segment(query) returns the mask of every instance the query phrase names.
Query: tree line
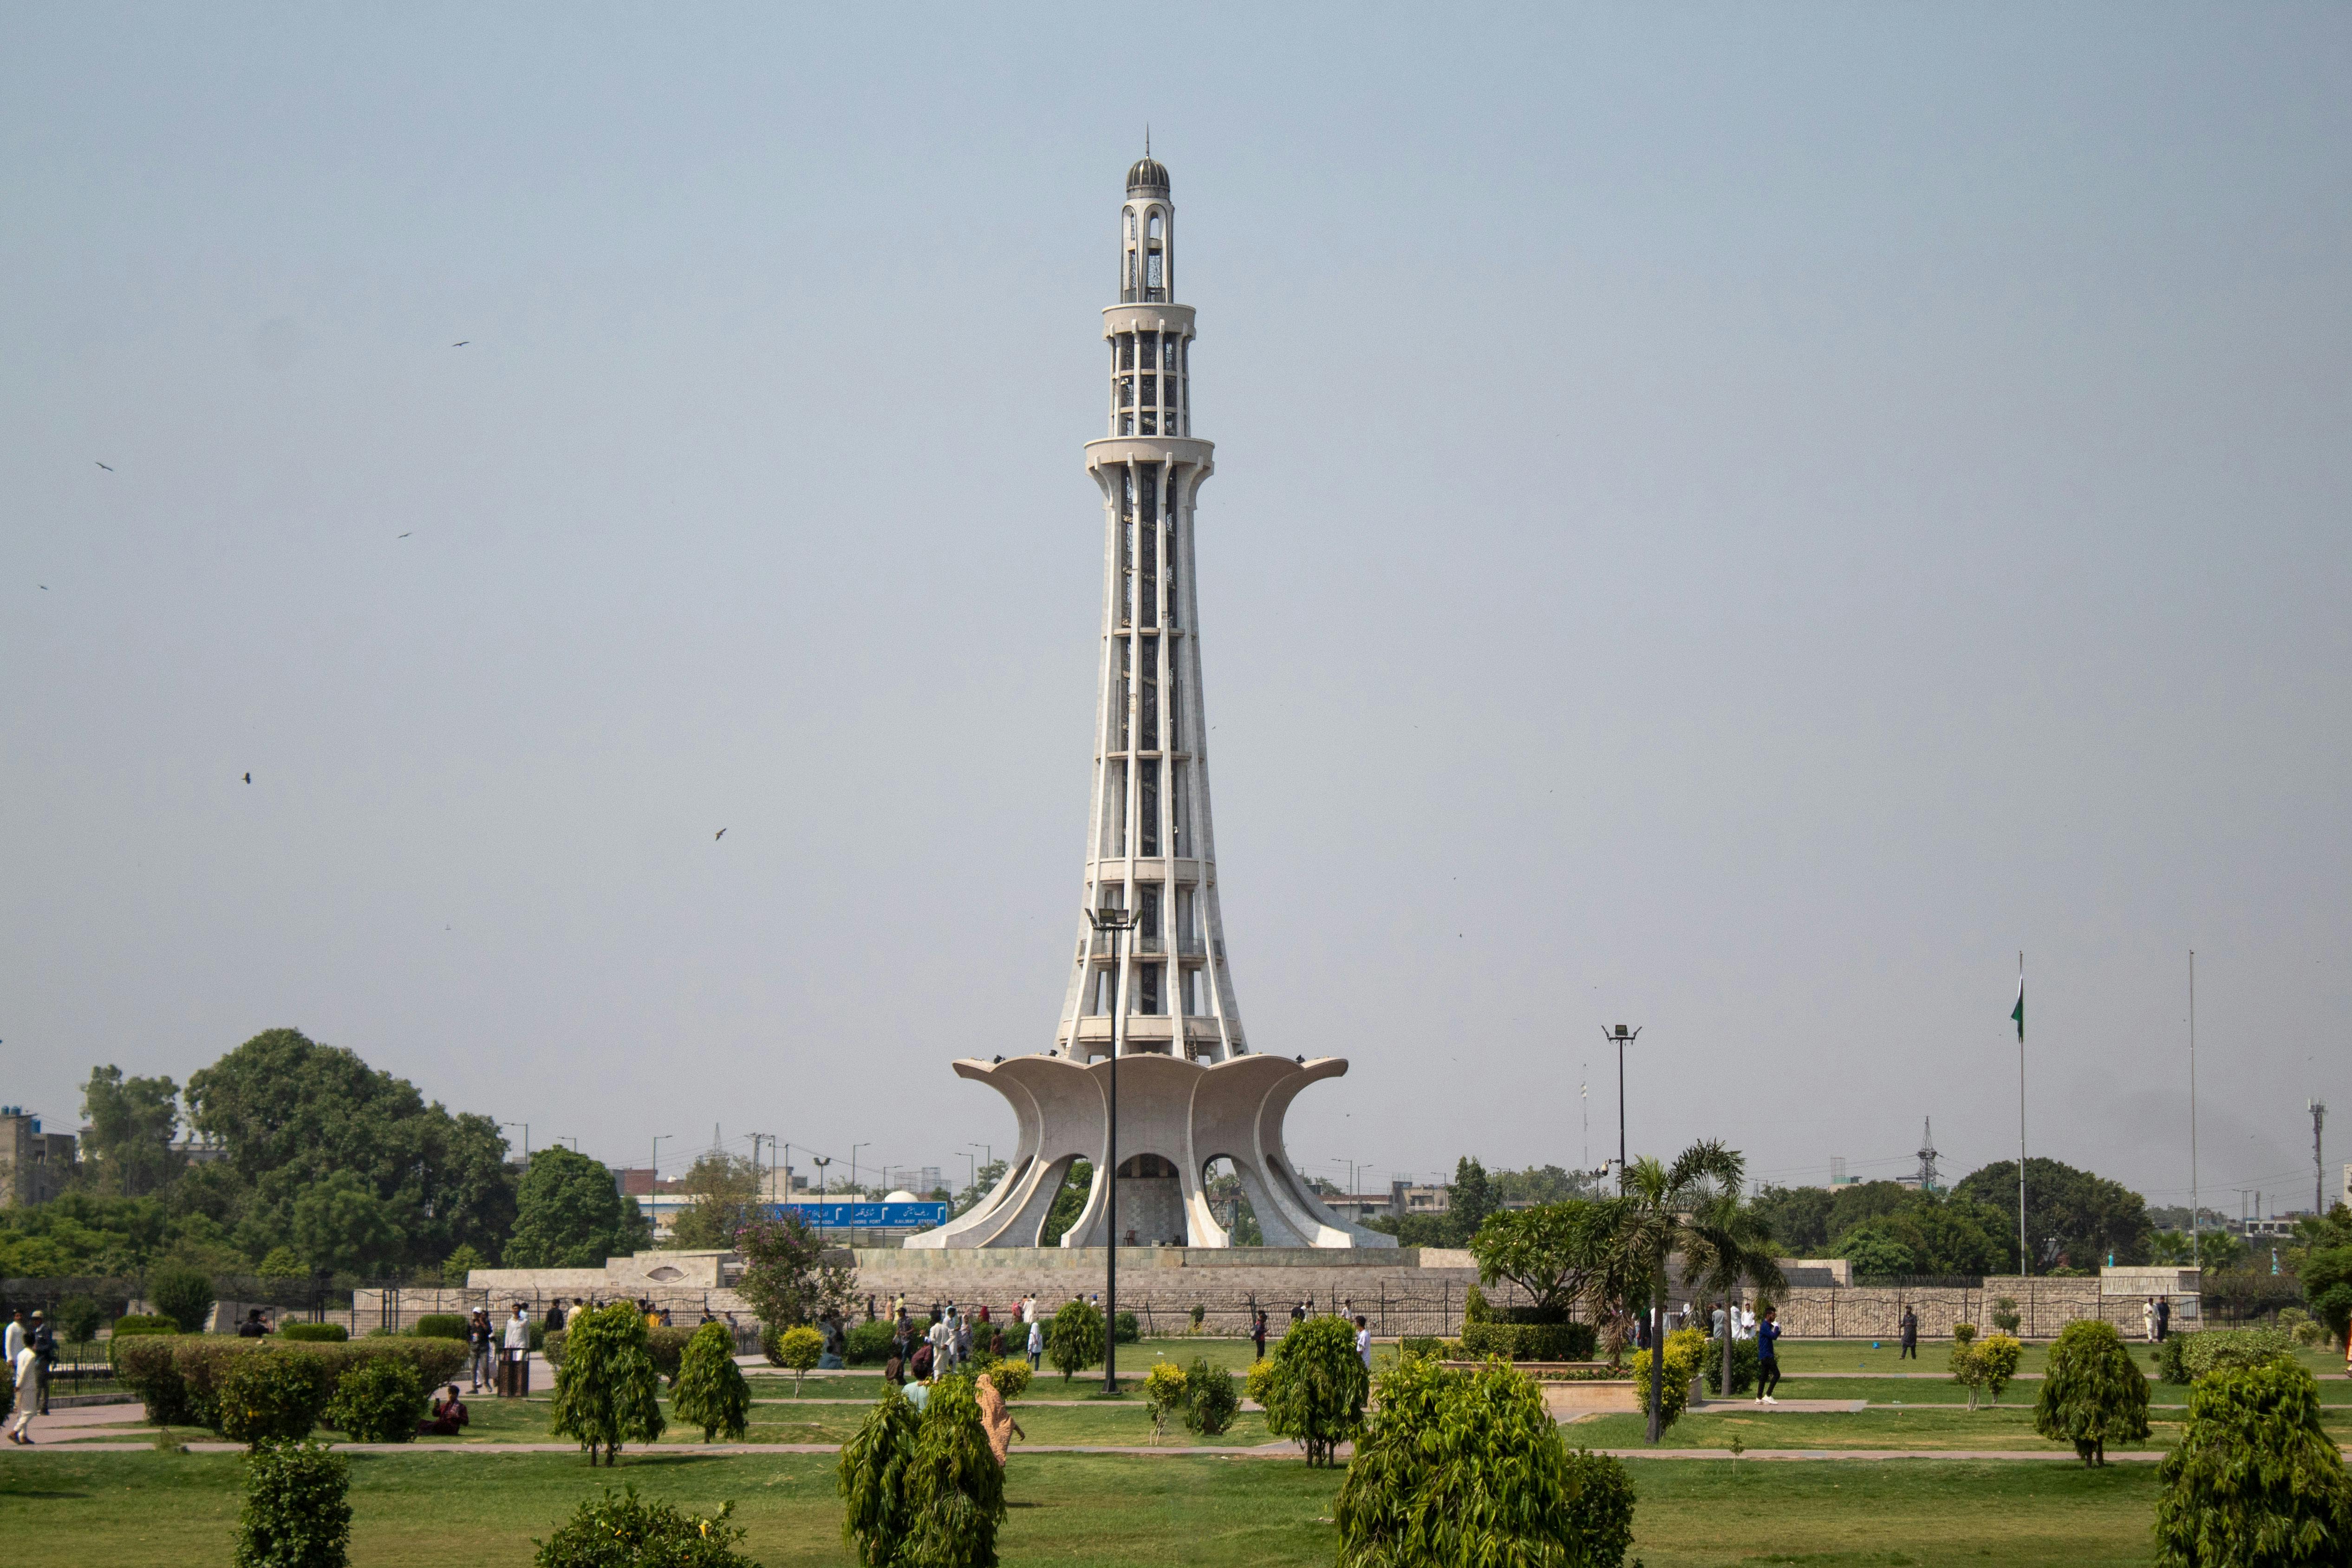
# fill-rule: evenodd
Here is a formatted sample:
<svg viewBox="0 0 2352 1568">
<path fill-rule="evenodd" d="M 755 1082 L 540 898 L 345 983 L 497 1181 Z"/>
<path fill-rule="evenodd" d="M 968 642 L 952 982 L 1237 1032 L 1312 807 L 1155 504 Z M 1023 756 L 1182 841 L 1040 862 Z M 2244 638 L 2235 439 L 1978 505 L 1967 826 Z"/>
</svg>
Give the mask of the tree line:
<svg viewBox="0 0 2352 1568">
<path fill-rule="evenodd" d="M 517 1170 L 496 1118 L 429 1102 L 413 1083 L 290 1028 L 258 1034 L 178 1084 L 170 1077 L 128 1076 L 113 1064 L 93 1068 L 83 1092 L 87 1132 L 67 1191 L 47 1205 L 0 1211 L 0 1278 L 142 1275 L 165 1261 L 221 1274 L 296 1279 L 329 1276 L 461 1279 L 470 1267 L 589 1267 L 650 1244 L 650 1226 L 600 1162 L 560 1147 L 533 1152 L 528 1169 Z M 192 1159 L 184 1131 L 205 1155 Z"/>
</svg>

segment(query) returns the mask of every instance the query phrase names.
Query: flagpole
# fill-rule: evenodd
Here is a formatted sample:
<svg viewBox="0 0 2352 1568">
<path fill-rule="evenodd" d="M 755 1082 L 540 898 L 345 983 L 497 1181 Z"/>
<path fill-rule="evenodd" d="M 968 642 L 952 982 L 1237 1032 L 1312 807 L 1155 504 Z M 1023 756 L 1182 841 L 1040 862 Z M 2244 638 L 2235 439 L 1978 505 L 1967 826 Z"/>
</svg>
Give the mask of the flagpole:
<svg viewBox="0 0 2352 1568">
<path fill-rule="evenodd" d="M 2191 1215 L 2192 1266 L 2202 1268 L 2200 1251 L 2198 1218 L 2199 1197 L 2195 1055 L 2194 949 L 2189 952 L 2189 1105 L 2191 1115 L 2192 1196 Z"/>
<path fill-rule="evenodd" d="M 2023 1014 L 2023 956 L 2021 949 L 2019 956 L 2019 993 L 2017 1019 L 2020 1058 L 2020 1147 L 2019 1208 L 2021 1274 L 2030 1274 L 2030 1253 L 2028 1249 L 2026 1214 L 2026 1108 L 2025 1028 Z"/>
</svg>

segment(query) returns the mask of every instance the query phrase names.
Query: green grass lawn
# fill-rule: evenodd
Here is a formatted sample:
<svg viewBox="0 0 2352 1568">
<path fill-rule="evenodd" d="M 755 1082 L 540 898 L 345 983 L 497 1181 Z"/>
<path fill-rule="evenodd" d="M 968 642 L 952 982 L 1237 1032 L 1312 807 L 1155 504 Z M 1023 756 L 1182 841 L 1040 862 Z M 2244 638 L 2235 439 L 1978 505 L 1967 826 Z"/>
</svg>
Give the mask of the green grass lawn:
<svg viewBox="0 0 2352 1568">
<path fill-rule="evenodd" d="M 1776 1391 L 1780 1398 L 1868 1400 L 1874 1405 L 1900 1402 L 1904 1405 L 1968 1404 L 1968 1389 L 1946 1377 L 1935 1380 L 1864 1377 L 1833 1378 L 1785 1375 Z M 2352 1409 L 2352 1383 L 2338 1379 L 2319 1384 L 2322 1405 Z M 2189 1388 L 2157 1381 L 2150 1385 L 2151 1404 L 2186 1407 Z M 2014 1381 L 2002 1392 L 2001 1402 L 2031 1404 L 2038 1396 L 2039 1381 Z"/>
<path fill-rule="evenodd" d="M 2053 1563 L 2081 1568 L 2147 1561 L 2155 1483 L 2152 1467 L 2031 1466 L 1909 1460 L 1881 1464 L 1632 1462 L 1638 1502 L 1634 1552 L 1652 1568 L 1733 1563 L 1812 1564 L 1823 1568 Z M 830 1458 L 628 1457 L 608 1472 L 567 1456 L 480 1457 L 419 1451 L 353 1458 L 354 1563 L 360 1568 L 436 1568 L 457 1557 L 472 1568 L 524 1568 L 539 1537 L 608 1479 L 701 1511 L 733 1499 L 751 1555 L 769 1568 L 846 1565 Z M 1335 1544 L 1329 1517 L 1341 1478 L 1293 1461 L 1041 1456 L 1013 1460 L 1007 1478 L 1011 1511 L 999 1547 L 1006 1563 L 1122 1568 L 1295 1568 L 1329 1563 Z M 27 1568 L 168 1568 L 227 1560 L 242 1462 L 232 1456 L 51 1454 L 15 1456 L 0 1467 L 0 1527 L 11 1564 Z"/>
<path fill-rule="evenodd" d="M 1039 1406 L 1017 1401 L 1012 1408 L 1029 1442 L 1045 1444 L 1150 1445 L 1154 1435 L 1148 1408 L 1139 1398 L 1080 1406 Z M 856 1430 L 870 1407 L 871 1399 L 854 1404 L 783 1401 L 754 1403 L 747 1441 L 843 1443 Z M 461 1438 L 418 1438 L 419 1446 L 461 1446 L 519 1441 L 551 1441 L 551 1399 L 536 1397 L 526 1400 L 487 1398 L 468 1401 L 470 1423 Z M 1226 1433 L 1215 1437 L 1195 1437 L 1171 1417 L 1162 1442 L 1168 1446 L 1195 1442 L 1222 1445 L 1262 1443 L 1272 1440 L 1260 1415 L 1240 1415 Z M 700 1429 L 680 1426 L 667 1397 L 661 1408 L 671 1423 L 663 1442 L 698 1441 Z"/>
<path fill-rule="evenodd" d="M 1872 1408 L 1850 1414 L 1761 1409 L 1748 1401 L 1688 1412 L 1666 1432 L 1666 1447 L 1728 1448 L 1736 1437 L 1745 1448 L 1835 1448 L 1964 1449 L 2061 1452 L 2062 1447 L 2038 1436 L 2032 1428 L 2033 1398 L 2030 1395 L 1973 1412 L 1948 1405 Z M 1596 1448 L 1632 1448 L 1644 1444 L 1644 1417 L 1633 1414 L 1609 1414 L 1572 1424 L 1562 1432 L 1570 1442 Z M 2151 1408 L 2149 1440 L 2139 1448 L 2160 1450 L 2178 1442 L 2186 1409 Z M 2352 1443 L 2352 1411 L 2336 1410 L 2325 1416 L 2327 1431 L 2339 1443 Z"/>
<path fill-rule="evenodd" d="M 1823 1373 L 1865 1373 L 1884 1376 L 1922 1373 L 1947 1376 L 1950 1341 L 1922 1339 L 1916 1359 L 1902 1358 L 1894 1340 L 1799 1340 L 1784 1338 L 1778 1344 L 1779 1360 L 1786 1377 Z M 2345 1368 L 2341 1352 L 2305 1348 L 2296 1352 L 2297 1362 L 2315 1375 L 2341 1380 Z M 2039 1375 L 2047 1368 L 2048 1342 L 2028 1342 L 2022 1348 L 2019 1374 Z M 2127 1341 L 2150 1377 L 2156 1375 L 2152 1346 L 2137 1340 Z"/>
</svg>

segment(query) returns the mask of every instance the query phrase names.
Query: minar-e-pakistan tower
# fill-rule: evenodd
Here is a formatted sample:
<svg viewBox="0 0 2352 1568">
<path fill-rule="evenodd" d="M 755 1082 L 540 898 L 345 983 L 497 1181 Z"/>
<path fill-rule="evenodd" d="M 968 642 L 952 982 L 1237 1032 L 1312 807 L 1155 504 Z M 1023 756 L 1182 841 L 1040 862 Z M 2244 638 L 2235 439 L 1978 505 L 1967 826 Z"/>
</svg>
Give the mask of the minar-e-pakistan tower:
<svg viewBox="0 0 2352 1568">
<path fill-rule="evenodd" d="M 1123 939 L 1082 918 L 1063 1013 L 1050 1051 L 1006 1060 L 956 1061 L 955 1071 L 1003 1092 L 1018 1116 L 1019 1145 L 1000 1184 L 968 1214 L 905 1242 L 910 1248 L 1034 1247 L 1074 1160 L 1087 1158 L 1096 1175 L 1082 1215 L 1062 1238 L 1063 1247 L 1104 1246 L 1113 1239 L 1105 1178 L 1111 1052 L 1118 1046 L 1118 1240 L 1229 1247 L 1202 1188 L 1203 1168 L 1221 1156 L 1233 1161 L 1268 1247 L 1394 1246 L 1393 1239 L 1349 1225 L 1320 1202 L 1292 1168 L 1283 1144 L 1283 1117 L 1301 1088 L 1347 1071 L 1346 1061 L 1257 1055 L 1249 1049 L 1228 968 L 1217 894 L 1193 564 L 1195 497 L 1213 468 L 1212 444 L 1194 437 L 1191 391 L 1194 311 L 1173 299 L 1173 213 L 1167 169 L 1148 155 L 1129 169 L 1120 221 L 1119 303 L 1102 311 L 1109 361 L 1108 434 L 1086 444 L 1087 466 L 1104 496 L 1106 542 L 1097 709 L 1084 910 L 1118 912 L 1132 921 Z"/>
</svg>

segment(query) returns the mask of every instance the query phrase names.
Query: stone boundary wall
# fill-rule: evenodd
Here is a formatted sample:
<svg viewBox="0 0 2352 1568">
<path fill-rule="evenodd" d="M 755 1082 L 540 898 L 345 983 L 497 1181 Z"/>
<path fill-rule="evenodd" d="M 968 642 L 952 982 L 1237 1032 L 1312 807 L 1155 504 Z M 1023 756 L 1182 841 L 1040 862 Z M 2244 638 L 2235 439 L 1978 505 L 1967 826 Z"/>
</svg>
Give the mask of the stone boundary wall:
<svg viewBox="0 0 2352 1568">
<path fill-rule="evenodd" d="M 2003 1296 L 2014 1300 L 2021 1321 L 2017 1333 L 2023 1339 L 2053 1339 L 2068 1323 L 2084 1318 L 2103 1318 L 2135 1340 L 2142 1335 L 2145 1295 L 2104 1295 L 2097 1278 L 1988 1277 L 1981 1289 L 1796 1287 L 1774 1296 L 1782 1330 L 1791 1338 L 1895 1338 L 1906 1304 L 1915 1312 L 1922 1338 L 1948 1338 L 1954 1322 L 1969 1322 L 1982 1333 L 1995 1332 L 1990 1316 Z M 2199 1328 L 2199 1296 L 2190 1292 L 2168 1293 L 2175 1329 Z M 1760 1294 L 1751 1288 L 1744 1298 L 1752 1306 Z"/>
</svg>

